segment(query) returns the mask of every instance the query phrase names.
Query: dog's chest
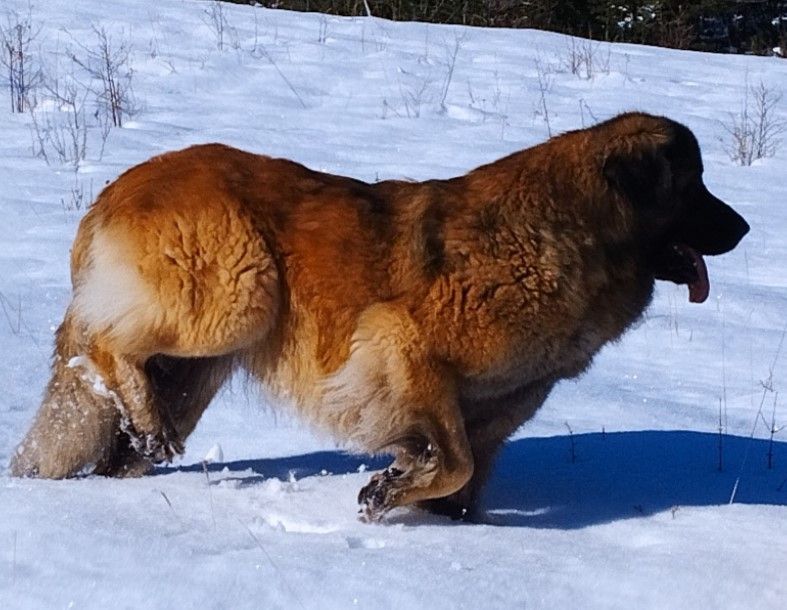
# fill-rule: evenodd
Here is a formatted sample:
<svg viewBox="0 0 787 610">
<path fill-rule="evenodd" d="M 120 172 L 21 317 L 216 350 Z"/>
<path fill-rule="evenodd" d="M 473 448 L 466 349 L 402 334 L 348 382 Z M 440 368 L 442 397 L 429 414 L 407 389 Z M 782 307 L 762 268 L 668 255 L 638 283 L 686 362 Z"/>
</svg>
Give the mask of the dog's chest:
<svg viewBox="0 0 787 610">
<path fill-rule="evenodd" d="M 500 362 L 496 367 L 477 374 L 465 376 L 461 383 L 461 394 L 471 400 L 491 399 L 509 395 L 526 386 L 530 386 L 544 380 L 557 380 L 575 377 L 585 371 L 600 348 L 607 342 L 597 329 L 590 327 L 578 330 L 573 336 L 551 342 L 547 341 L 540 347 L 524 344 L 505 362 Z"/>
</svg>

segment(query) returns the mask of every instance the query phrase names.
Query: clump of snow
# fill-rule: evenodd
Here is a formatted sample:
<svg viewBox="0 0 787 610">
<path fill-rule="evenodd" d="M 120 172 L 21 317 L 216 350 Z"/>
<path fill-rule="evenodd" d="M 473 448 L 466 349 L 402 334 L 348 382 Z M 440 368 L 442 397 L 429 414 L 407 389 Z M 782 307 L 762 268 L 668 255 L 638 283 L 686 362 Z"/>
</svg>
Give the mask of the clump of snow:
<svg viewBox="0 0 787 610">
<path fill-rule="evenodd" d="M 222 463 L 224 460 L 224 456 L 222 448 L 219 443 L 214 443 L 208 451 L 203 458 L 203 462 L 207 464 L 216 463 Z"/>
<path fill-rule="evenodd" d="M 67 368 L 80 368 L 84 370 L 82 377 L 91 387 L 91 390 L 97 395 L 104 398 L 112 398 L 115 394 L 108 389 L 103 378 L 96 368 L 92 360 L 88 356 L 81 355 L 70 358 L 67 364 Z"/>
</svg>

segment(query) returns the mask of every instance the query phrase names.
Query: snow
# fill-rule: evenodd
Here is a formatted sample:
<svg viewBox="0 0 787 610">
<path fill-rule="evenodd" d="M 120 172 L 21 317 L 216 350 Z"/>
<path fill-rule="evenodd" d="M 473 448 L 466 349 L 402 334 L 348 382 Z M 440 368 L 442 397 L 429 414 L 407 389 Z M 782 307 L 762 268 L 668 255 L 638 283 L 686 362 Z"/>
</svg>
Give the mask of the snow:
<svg viewBox="0 0 787 610">
<path fill-rule="evenodd" d="M 203 462 L 207 464 L 214 463 L 222 463 L 224 459 L 223 451 L 220 444 L 215 443 L 208 451 L 203 458 Z"/>
<path fill-rule="evenodd" d="M 68 254 L 85 202 L 127 167 L 163 151 L 211 140 L 297 160 L 314 168 L 366 179 L 449 177 L 565 131 L 632 109 L 668 115 L 692 127 L 703 146 L 708 187 L 746 216 L 753 230 L 733 253 L 708 260 L 712 297 L 703 305 L 689 304 L 685 288 L 662 283 L 645 318 L 617 344 L 606 347 L 583 379 L 559 386 L 542 410 L 505 447 L 484 497 L 485 524 L 461 524 L 413 510 L 398 510 L 379 526 L 357 520 L 356 492 L 385 461 L 343 453 L 266 401 L 264 394 L 236 379 L 209 408 L 178 463 L 141 479 L 26 480 L 0 476 L 0 608 L 349 608 L 662 607 L 780 608 L 787 597 L 787 432 L 776 433 L 771 449 L 768 427 L 786 424 L 787 345 L 778 350 L 787 325 L 787 146 L 750 167 L 735 167 L 725 154 L 723 122 L 740 109 L 748 82 L 787 91 L 787 63 L 783 59 L 704 54 L 628 45 L 591 44 L 595 60 L 591 78 L 580 78 L 567 70 L 568 38 L 546 32 L 473 29 L 334 17 L 226 5 L 227 46 L 220 51 L 204 15 L 205 3 L 176 0 L 106 2 L 53 0 L 33 5 L 43 59 L 65 70 L 64 50 L 93 43 L 92 23 L 132 45 L 133 91 L 138 110 L 122 129 L 112 129 L 101 159 L 98 132 L 90 132 L 87 158 L 78 172 L 31 156 L 30 115 L 9 114 L 4 91 L 0 108 L 0 342 L 5 350 L 0 375 L 0 463 L 6 464 L 36 411 L 46 381 L 53 334 L 69 300 Z M 27 0 L 4 0 L 3 7 L 26 13 Z M 450 81 L 448 75 L 454 48 L 459 47 Z M 784 102 L 775 116 L 787 120 Z"/>
<path fill-rule="evenodd" d="M 67 364 L 67 368 L 79 368 L 85 371 L 79 376 L 91 385 L 92 392 L 99 396 L 107 398 L 112 397 L 115 393 L 107 388 L 105 381 L 95 367 L 94 363 L 87 356 L 81 355 L 70 358 Z"/>
</svg>

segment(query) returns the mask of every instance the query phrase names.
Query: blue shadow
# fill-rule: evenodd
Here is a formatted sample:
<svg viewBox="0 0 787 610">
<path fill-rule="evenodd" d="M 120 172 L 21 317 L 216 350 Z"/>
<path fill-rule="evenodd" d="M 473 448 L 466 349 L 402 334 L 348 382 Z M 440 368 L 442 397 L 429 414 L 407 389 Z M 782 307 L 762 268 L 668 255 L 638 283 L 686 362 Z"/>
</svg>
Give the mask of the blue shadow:
<svg viewBox="0 0 787 610">
<path fill-rule="evenodd" d="M 480 503 L 483 522 L 496 525 L 547 528 L 572 529 L 687 507 L 728 504 L 735 489 L 735 503 L 787 506 L 787 443 L 725 435 L 721 439 L 722 470 L 719 470 L 719 434 L 682 431 L 637 431 L 632 432 L 580 434 L 542 438 L 524 438 L 507 443 L 501 451 Z M 273 476 L 283 480 L 292 474 L 299 478 L 326 473 L 338 475 L 357 472 L 363 463 L 371 470 L 385 468 L 390 458 L 352 455 L 337 451 L 323 451 L 307 454 L 273 459 L 243 460 L 207 466 L 211 473 L 229 469 L 244 485 L 253 485 Z M 157 468 L 153 474 L 202 471 L 200 463 L 176 468 Z M 769 451 L 773 467 L 768 468 Z"/>
<path fill-rule="evenodd" d="M 307 454 L 276 458 L 240 460 L 223 463 L 212 463 L 207 465 L 208 473 L 218 473 L 228 469 L 231 479 L 240 481 L 242 486 L 252 485 L 271 478 L 286 480 L 292 475 L 297 479 L 318 475 L 338 475 L 356 473 L 363 467 L 370 471 L 379 470 L 388 466 L 392 460 L 387 456 L 377 457 L 346 453 L 341 451 L 320 451 Z M 203 472 L 205 467 L 201 462 L 189 465 L 173 467 L 160 466 L 155 468 L 152 475 L 170 474 L 174 472 Z M 222 479 L 228 479 L 225 475 Z"/>
<path fill-rule="evenodd" d="M 719 470 L 719 434 L 678 431 L 638 431 L 522 439 L 508 443 L 502 450 L 481 502 L 489 522 L 503 525 L 569 529 L 647 515 L 682 507 L 728 504 L 735 489 L 735 503 L 780 505 L 787 506 L 787 443 L 774 442 L 772 448 L 772 468 L 768 468 L 769 441 L 724 435 L 721 439 L 722 470 Z"/>
</svg>

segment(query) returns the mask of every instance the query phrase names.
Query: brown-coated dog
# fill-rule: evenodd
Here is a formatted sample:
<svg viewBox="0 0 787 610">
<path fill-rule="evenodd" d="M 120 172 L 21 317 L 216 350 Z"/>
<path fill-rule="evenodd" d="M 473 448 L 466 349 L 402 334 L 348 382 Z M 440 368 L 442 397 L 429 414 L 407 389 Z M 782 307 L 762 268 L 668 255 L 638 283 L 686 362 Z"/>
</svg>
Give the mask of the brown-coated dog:
<svg viewBox="0 0 787 610">
<path fill-rule="evenodd" d="M 698 143 L 688 128 L 665 118 L 631 112 L 588 129 L 568 133 L 450 180 L 368 183 L 313 171 L 291 161 L 268 158 L 212 143 L 162 155 L 129 170 L 103 191 L 80 224 L 72 252 L 73 299 L 58 332 L 52 378 L 38 415 L 12 461 L 13 474 L 58 478 L 85 472 L 132 476 L 179 453 L 208 403 L 235 367 L 242 367 L 313 422 L 356 450 L 394 453 L 395 462 L 362 489 L 358 499 L 367 518 L 376 520 L 392 507 L 414 503 L 456 515 L 471 507 L 500 444 L 538 409 L 558 380 L 581 374 L 604 344 L 620 336 L 650 302 L 655 278 L 688 285 L 692 302 L 706 299 L 710 283 L 702 256 L 729 252 L 749 229 L 744 219 L 705 189 Z"/>
</svg>

